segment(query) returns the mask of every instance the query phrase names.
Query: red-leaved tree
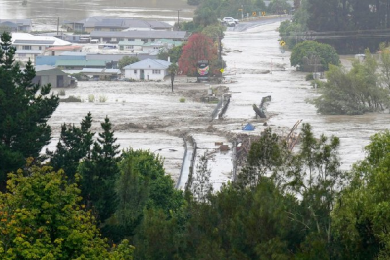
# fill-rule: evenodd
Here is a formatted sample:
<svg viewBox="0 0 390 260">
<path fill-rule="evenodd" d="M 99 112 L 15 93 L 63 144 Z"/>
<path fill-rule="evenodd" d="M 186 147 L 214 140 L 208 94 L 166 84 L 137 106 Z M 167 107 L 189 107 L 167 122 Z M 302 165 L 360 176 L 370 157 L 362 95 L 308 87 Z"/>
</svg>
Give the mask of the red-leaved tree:
<svg viewBox="0 0 390 260">
<path fill-rule="evenodd" d="M 209 60 L 210 68 L 211 73 L 215 69 L 210 66 L 215 63 L 218 58 L 217 52 L 217 48 L 214 44 L 212 38 L 209 37 L 200 33 L 196 33 L 189 37 L 187 44 L 183 47 L 183 51 L 181 56 L 178 62 L 179 64 L 179 70 L 184 74 L 192 76 L 196 75 L 197 67 L 197 62 L 200 60 Z"/>
</svg>

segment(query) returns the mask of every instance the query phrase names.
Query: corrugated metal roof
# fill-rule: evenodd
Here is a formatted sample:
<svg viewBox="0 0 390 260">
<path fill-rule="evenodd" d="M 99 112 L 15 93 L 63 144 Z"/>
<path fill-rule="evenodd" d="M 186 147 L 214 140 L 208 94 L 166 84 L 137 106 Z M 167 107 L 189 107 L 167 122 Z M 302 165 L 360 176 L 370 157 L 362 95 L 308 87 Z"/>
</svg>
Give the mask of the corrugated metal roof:
<svg viewBox="0 0 390 260">
<path fill-rule="evenodd" d="M 96 60 L 113 61 L 117 62 L 125 56 L 136 57 L 140 60 L 149 59 L 147 58 L 152 59 L 157 58 L 157 56 L 156 55 L 142 54 L 136 54 L 130 53 L 132 54 L 121 53 L 123 54 L 87 54 L 87 60 Z"/>
<path fill-rule="evenodd" d="M 100 27 L 117 28 L 123 28 L 123 29 L 131 27 L 138 28 L 166 29 L 171 29 L 172 27 L 171 25 L 165 22 L 153 20 L 152 21 L 135 18 L 118 18 L 110 17 L 94 16 L 96 17 L 91 17 L 75 22 L 82 25 L 86 28 Z M 73 23 L 67 20 L 66 24 L 71 24 Z"/>
<path fill-rule="evenodd" d="M 39 45 L 60 46 L 64 46 L 71 45 L 71 43 L 67 41 L 62 40 L 52 36 L 37 36 L 26 33 L 12 33 L 12 44 L 20 45 L 22 44 L 35 45 Z"/>
<path fill-rule="evenodd" d="M 185 31 L 132 31 L 112 32 L 96 31 L 92 31 L 90 35 L 91 35 L 91 38 L 122 38 L 143 39 L 186 39 L 187 37 L 187 32 Z"/>
<path fill-rule="evenodd" d="M 32 23 L 30 19 L 0 19 L 0 23 L 7 22 L 11 22 L 19 25 L 28 26 L 32 26 Z"/>
<path fill-rule="evenodd" d="M 50 45 L 54 44 L 55 41 L 53 40 L 27 40 L 21 39 L 23 40 L 17 40 L 17 39 L 12 43 L 15 44 L 20 44 L 37 45 Z"/>
<path fill-rule="evenodd" d="M 137 41 L 119 41 L 118 45 L 121 46 L 143 46 L 144 44 L 144 42 L 139 40 L 135 40 Z"/>
<path fill-rule="evenodd" d="M 85 67 L 94 66 L 100 66 L 104 67 L 106 64 L 107 63 L 103 60 L 57 60 L 55 64 L 57 66 L 81 66 Z"/>
<path fill-rule="evenodd" d="M 42 51 L 38 50 L 18 50 L 14 53 L 19 54 L 42 54 Z"/>
<path fill-rule="evenodd" d="M 88 54 L 84 52 L 77 52 L 69 51 L 65 51 L 60 54 L 58 55 L 61 56 L 85 56 Z"/>
<path fill-rule="evenodd" d="M 126 70 L 127 69 L 156 69 L 163 70 L 168 68 L 172 63 L 164 60 L 159 60 L 147 59 L 129 65 L 123 68 Z"/>
</svg>

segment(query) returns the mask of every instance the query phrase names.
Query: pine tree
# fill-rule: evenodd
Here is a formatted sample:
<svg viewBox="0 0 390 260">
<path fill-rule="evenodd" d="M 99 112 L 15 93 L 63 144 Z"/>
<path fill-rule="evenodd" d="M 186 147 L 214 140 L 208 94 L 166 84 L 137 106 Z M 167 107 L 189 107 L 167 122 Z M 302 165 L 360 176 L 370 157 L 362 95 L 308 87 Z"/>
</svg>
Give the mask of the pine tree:
<svg viewBox="0 0 390 260">
<path fill-rule="evenodd" d="M 83 197 L 86 201 L 88 207 L 96 210 L 96 215 L 100 221 L 103 221 L 109 217 L 115 212 L 117 203 L 114 186 L 119 173 L 117 163 L 119 159 L 118 154 L 119 145 L 115 145 L 117 138 L 114 138 L 114 133 L 111 129 L 111 124 L 108 117 L 106 117 L 104 123 L 100 123 L 103 130 L 93 145 L 91 156 L 86 158 L 79 168 L 82 178 L 81 184 Z"/>
<path fill-rule="evenodd" d="M 50 142 L 51 136 L 51 129 L 47 122 L 57 107 L 59 101 L 58 97 L 52 94 L 48 96 L 51 90 L 50 84 L 43 86 L 31 83 L 35 76 L 35 69 L 30 61 L 26 64 L 26 68 L 23 70 L 19 67 L 19 63 L 14 62 L 14 56 L 16 49 L 11 46 L 11 36 L 7 33 L 3 33 L 1 37 L 0 46 L 0 189 L 3 185 L 6 178 L 6 173 L 13 171 L 24 164 L 25 158 L 30 157 L 38 158 L 42 148 Z"/>
<path fill-rule="evenodd" d="M 80 160 L 84 158 L 90 158 L 91 148 L 93 141 L 93 137 L 94 133 L 90 131 L 92 123 L 91 113 L 88 113 L 86 117 L 82 121 L 80 127 L 72 126 L 68 126 L 65 124 L 62 125 L 60 137 L 57 147 L 56 151 L 54 152 L 47 151 L 48 155 L 51 156 L 51 164 L 55 170 L 63 169 L 68 178 L 69 181 L 73 181 L 79 164 Z"/>
</svg>

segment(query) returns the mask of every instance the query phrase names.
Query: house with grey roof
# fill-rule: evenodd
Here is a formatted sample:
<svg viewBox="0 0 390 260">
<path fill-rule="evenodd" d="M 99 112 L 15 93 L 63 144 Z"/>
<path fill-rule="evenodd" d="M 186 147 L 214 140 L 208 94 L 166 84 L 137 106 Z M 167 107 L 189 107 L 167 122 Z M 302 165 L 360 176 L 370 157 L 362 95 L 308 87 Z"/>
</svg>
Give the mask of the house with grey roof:
<svg viewBox="0 0 390 260">
<path fill-rule="evenodd" d="M 64 22 L 64 26 L 73 31 L 89 33 L 93 31 L 105 31 L 109 32 L 111 31 L 134 30 L 160 30 L 171 31 L 174 27 L 165 22 L 153 20 L 144 20 L 136 18 L 127 18 L 107 17 L 103 17 L 97 16 L 95 17 L 91 17 L 75 22 L 70 21 Z"/>
<path fill-rule="evenodd" d="M 123 68 L 125 71 L 125 78 L 129 79 L 138 80 L 163 80 L 168 74 L 168 68 L 171 64 L 171 62 L 163 60 L 157 60 L 147 59 L 129 65 Z"/>
<path fill-rule="evenodd" d="M 90 35 L 91 39 L 95 39 L 102 43 L 110 43 L 124 41 L 141 41 L 146 42 L 158 40 L 162 39 L 166 39 L 176 41 L 184 41 L 188 39 L 189 35 L 186 31 L 127 31 L 113 32 L 97 31 L 93 31 Z"/>
<path fill-rule="evenodd" d="M 0 30 L 1 32 L 5 31 L 10 32 L 27 32 L 25 33 L 31 32 L 32 28 L 32 23 L 30 19 L 0 19 Z"/>
</svg>

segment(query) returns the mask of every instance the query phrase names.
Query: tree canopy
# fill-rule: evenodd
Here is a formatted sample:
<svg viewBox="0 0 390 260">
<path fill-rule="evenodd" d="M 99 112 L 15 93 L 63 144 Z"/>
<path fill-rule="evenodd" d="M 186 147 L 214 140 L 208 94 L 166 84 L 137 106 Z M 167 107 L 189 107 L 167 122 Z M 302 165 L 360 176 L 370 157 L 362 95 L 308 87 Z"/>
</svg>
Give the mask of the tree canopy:
<svg viewBox="0 0 390 260">
<path fill-rule="evenodd" d="M 95 259 L 123 259 L 123 254 L 119 251 L 112 254 L 108 253 L 109 247 L 105 240 L 100 237 L 99 231 L 91 214 L 83 209 L 84 205 L 79 204 L 81 200 L 80 191 L 75 184 L 68 184 L 62 171 L 55 172 L 49 166 L 35 166 L 30 164 L 33 160 L 29 158 L 26 171 L 21 170 L 9 175 L 9 179 L 6 193 L 0 193 L 0 228 L 1 232 L 0 241 L 0 259 L 74 259 L 78 258 Z M 132 256 L 133 249 L 126 243 L 120 248 L 127 247 L 128 258 Z"/>
<path fill-rule="evenodd" d="M 213 44 L 213 40 L 211 38 L 200 33 L 197 33 L 190 36 L 187 43 L 183 48 L 183 53 L 179 60 L 179 68 L 183 74 L 190 75 L 195 75 L 197 71 L 197 62 L 200 60 L 209 60 L 210 63 L 218 59 L 217 50 L 216 46 Z"/>
<path fill-rule="evenodd" d="M 364 62 L 355 61 L 351 70 L 347 71 L 341 67 L 331 66 L 329 71 L 326 75 L 328 80 L 322 86 L 319 90 L 320 96 L 314 99 L 314 103 L 316 106 L 319 113 L 326 114 L 363 114 L 367 112 L 383 111 L 389 104 L 389 90 L 387 86 L 382 84 L 383 82 L 377 73 L 378 64 L 368 51 Z"/>
<path fill-rule="evenodd" d="M 319 43 L 315 41 L 305 41 L 298 44 L 293 48 L 290 59 L 292 67 L 297 65 L 301 67 L 301 69 L 308 65 L 311 67 L 318 66 L 318 70 L 316 71 L 323 70 L 329 70 L 329 64 L 335 65 L 339 65 L 340 63 L 339 57 L 336 51 L 331 45 Z"/>
<path fill-rule="evenodd" d="M 118 65 L 119 69 L 123 69 L 126 66 L 134 63 L 139 61 L 138 57 L 130 56 L 132 57 L 128 56 L 125 56 L 118 61 Z"/>
<path fill-rule="evenodd" d="M 4 188 L 4 182 L 6 178 L 6 173 L 16 170 L 24 165 L 24 160 L 28 157 L 38 158 L 39 154 L 43 147 L 49 143 L 51 138 L 51 129 L 47 122 L 58 105 L 58 97 L 53 94 L 49 95 L 51 89 L 50 85 L 41 86 L 32 82 L 35 76 L 35 70 L 30 60 L 26 65 L 25 69 L 21 70 L 18 63 L 14 63 L 14 56 L 16 49 L 11 46 L 11 35 L 7 33 L 3 33 L 1 37 L 0 46 L 0 142 L 0 188 Z"/>
</svg>

